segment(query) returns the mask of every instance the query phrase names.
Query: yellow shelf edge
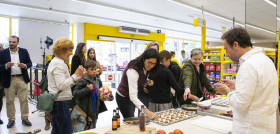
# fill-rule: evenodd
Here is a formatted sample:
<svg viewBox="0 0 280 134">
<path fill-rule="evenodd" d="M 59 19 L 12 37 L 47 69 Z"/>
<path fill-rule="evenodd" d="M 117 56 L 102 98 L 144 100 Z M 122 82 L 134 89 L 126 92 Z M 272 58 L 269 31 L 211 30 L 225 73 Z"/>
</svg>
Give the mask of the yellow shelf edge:
<svg viewBox="0 0 280 134">
<path fill-rule="evenodd" d="M 233 61 L 223 61 L 223 64 L 234 63 Z"/>
<path fill-rule="evenodd" d="M 236 73 L 232 74 L 222 74 L 222 76 L 227 76 L 236 75 Z"/>
<path fill-rule="evenodd" d="M 206 61 L 208 62 L 202 61 L 202 63 L 221 63 L 221 61 Z"/>
<path fill-rule="evenodd" d="M 203 55 L 206 56 L 221 56 L 221 54 L 206 54 L 208 55 Z"/>
<path fill-rule="evenodd" d="M 219 48 L 206 48 L 203 50 L 221 50 L 222 48 L 223 47 Z"/>
</svg>

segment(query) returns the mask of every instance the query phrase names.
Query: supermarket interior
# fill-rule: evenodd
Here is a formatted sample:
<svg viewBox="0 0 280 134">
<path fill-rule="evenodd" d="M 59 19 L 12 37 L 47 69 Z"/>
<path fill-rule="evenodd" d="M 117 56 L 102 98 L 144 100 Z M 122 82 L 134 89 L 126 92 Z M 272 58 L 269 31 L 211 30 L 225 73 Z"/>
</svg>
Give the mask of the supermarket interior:
<svg viewBox="0 0 280 134">
<path fill-rule="evenodd" d="M 85 133 L 92 134 L 164 134 L 170 133 L 174 134 L 193 133 L 203 134 L 238 133 L 254 134 L 259 133 L 280 133 L 279 109 L 280 105 L 280 84 L 279 77 L 280 63 L 279 56 L 280 34 L 280 0 L 23 0 L 0 0 L 0 134 L 51 134 Z M 45 111 L 38 107 L 39 98 L 44 95 L 53 95 L 58 91 L 62 91 L 54 101 L 51 107 L 52 111 Z M 158 46 L 156 53 L 149 48 L 150 44 Z M 180 72 L 176 74 L 171 66 L 175 64 Z M 94 77 L 90 77 L 90 68 L 94 68 Z M 86 90 L 88 95 L 80 97 Z M 88 110 L 82 109 L 85 105 L 89 106 Z M 167 85 L 168 92 L 162 90 Z M 58 62 L 65 62 L 68 67 Z M 92 83 L 85 84 L 86 79 Z M 259 119 L 253 119 L 261 114 Z M 140 117 L 144 113 L 144 120 Z"/>
</svg>

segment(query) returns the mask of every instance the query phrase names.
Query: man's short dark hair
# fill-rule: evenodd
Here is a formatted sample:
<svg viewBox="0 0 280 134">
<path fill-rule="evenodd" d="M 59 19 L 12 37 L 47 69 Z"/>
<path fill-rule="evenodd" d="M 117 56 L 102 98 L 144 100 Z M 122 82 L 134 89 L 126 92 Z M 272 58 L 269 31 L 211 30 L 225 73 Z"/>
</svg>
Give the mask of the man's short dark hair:
<svg viewBox="0 0 280 134">
<path fill-rule="evenodd" d="M 89 69 L 90 67 L 94 67 L 92 68 L 96 67 L 97 64 L 96 63 L 94 60 L 87 60 L 84 65 L 85 70 L 86 69 Z"/>
<path fill-rule="evenodd" d="M 8 38 L 17 38 L 18 43 L 19 41 L 19 37 L 14 35 L 12 35 Z"/>
<path fill-rule="evenodd" d="M 181 54 L 184 54 L 185 52 L 185 50 L 181 50 Z"/>
<path fill-rule="evenodd" d="M 243 48 L 250 47 L 252 47 L 252 45 L 250 37 L 247 31 L 246 30 L 246 29 L 240 27 L 236 27 L 232 29 L 231 29 L 222 35 L 221 39 L 226 41 L 232 48 L 235 41 L 238 42 L 239 46 Z"/>
<path fill-rule="evenodd" d="M 171 56 L 174 54 L 176 53 L 174 51 L 170 51 Z"/>
</svg>

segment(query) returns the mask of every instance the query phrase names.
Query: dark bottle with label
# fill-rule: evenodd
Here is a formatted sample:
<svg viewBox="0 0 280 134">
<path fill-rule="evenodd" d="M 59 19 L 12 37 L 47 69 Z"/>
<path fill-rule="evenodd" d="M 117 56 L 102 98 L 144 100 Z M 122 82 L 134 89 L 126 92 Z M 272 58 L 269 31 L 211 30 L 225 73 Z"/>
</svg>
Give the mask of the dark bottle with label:
<svg viewBox="0 0 280 134">
<path fill-rule="evenodd" d="M 116 111 L 117 122 L 117 126 L 119 129 L 120 125 L 120 121 L 119 108 L 117 108 Z"/>
<path fill-rule="evenodd" d="M 113 110 L 113 114 L 112 123 L 112 129 L 113 131 L 117 130 L 117 123 L 116 110 Z"/>
<path fill-rule="evenodd" d="M 144 105 L 141 105 L 141 112 L 139 116 L 139 120 L 140 124 L 139 122 L 140 131 L 143 131 L 141 132 L 145 131 L 145 116 L 144 109 Z"/>
</svg>

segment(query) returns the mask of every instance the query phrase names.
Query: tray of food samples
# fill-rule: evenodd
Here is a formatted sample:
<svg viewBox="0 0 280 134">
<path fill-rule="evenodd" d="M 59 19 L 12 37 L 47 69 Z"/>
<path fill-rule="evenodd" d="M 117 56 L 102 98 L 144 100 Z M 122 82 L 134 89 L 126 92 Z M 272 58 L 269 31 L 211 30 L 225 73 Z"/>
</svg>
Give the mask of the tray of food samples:
<svg viewBox="0 0 280 134">
<path fill-rule="evenodd" d="M 219 97 L 211 99 L 212 106 L 213 105 L 222 106 L 226 107 L 229 106 L 229 105 L 228 101 L 226 97 Z"/>
<path fill-rule="evenodd" d="M 212 108 L 210 109 L 199 109 L 197 112 L 197 114 L 205 116 L 207 115 L 216 117 L 225 119 L 230 120 L 232 120 L 233 114 L 232 116 L 232 111 L 228 111 Z"/>
<path fill-rule="evenodd" d="M 179 122 L 193 117 L 197 116 L 197 115 L 196 111 L 189 111 L 183 110 L 179 108 L 180 109 L 171 109 L 163 111 L 157 112 L 156 113 L 158 117 L 154 120 L 152 121 L 155 123 L 160 125 L 165 126 Z"/>
</svg>

